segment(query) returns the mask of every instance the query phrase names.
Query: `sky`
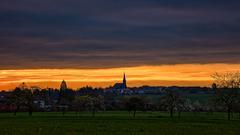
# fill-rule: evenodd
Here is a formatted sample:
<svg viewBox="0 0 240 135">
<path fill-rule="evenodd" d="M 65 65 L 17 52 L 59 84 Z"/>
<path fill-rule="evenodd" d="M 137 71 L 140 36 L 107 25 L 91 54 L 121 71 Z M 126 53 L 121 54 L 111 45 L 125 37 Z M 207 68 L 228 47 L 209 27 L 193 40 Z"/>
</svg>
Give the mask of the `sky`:
<svg viewBox="0 0 240 135">
<path fill-rule="evenodd" d="M 203 0 L 199 1 L 187 0 L 88 0 L 0 0 L 0 89 L 9 89 L 24 81 L 30 85 L 36 85 L 44 87 L 58 87 L 61 80 L 64 79 L 69 83 L 69 86 L 74 88 L 86 85 L 101 86 L 109 86 L 116 82 L 121 81 L 123 72 L 127 73 L 130 86 L 151 85 L 182 85 L 186 86 L 191 85 L 209 86 L 211 83 L 211 75 L 215 72 L 227 72 L 240 70 L 240 1 L 236 0 Z"/>
</svg>

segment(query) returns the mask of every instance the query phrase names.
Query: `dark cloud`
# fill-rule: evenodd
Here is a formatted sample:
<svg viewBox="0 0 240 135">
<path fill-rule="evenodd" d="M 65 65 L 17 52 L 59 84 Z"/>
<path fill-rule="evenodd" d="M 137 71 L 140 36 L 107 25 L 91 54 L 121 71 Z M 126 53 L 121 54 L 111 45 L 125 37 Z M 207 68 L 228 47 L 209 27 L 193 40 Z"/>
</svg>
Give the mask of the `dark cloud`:
<svg viewBox="0 0 240 135">
<path fill-rule="evenodd" d="M 181 1 L 177 0 L 171 0 L 167 1 L 159 0 L 123 0 L 119 1 L 109 0 L 90 0 L 88 1 L 76 0 L 69 1 L 65 0 L 38 1 L 32 0 L 2 0 L 0 3 L 0 49 L 1 69 L 32 68 L 94 68 L 128 66 L 171 64 L 200 63 L 239 63 L 240 53 L 240 15 L 240 2 L 236 1 L 218 0 L 205 0 L 199 1 L 185 0 Z"/>
</svg>

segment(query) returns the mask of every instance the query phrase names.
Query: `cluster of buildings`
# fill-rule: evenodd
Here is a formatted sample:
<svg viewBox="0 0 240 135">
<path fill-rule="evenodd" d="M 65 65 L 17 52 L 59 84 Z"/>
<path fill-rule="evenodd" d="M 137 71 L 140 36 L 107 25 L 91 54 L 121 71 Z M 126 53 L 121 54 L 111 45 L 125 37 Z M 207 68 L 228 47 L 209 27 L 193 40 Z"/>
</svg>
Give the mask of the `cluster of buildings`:
<svg viewBox="0 0 240 135">
<path fill-rule="evenodd" d="M 107 90 L 107 92 L 120 93 L 125 93 L 130 91 L 130 90 L 127 86 L 127 82 L 125 72 L 123 75 L 123 78 L 122 82 L 118 83 L 120 82 L 114 84 L 114 85 L 104 89 L 105 93 Z M 65 80 L 63 80 L 60 85 L 60 93 L 65 90 L 68 89 L 67 84 Z"/>
</svg>

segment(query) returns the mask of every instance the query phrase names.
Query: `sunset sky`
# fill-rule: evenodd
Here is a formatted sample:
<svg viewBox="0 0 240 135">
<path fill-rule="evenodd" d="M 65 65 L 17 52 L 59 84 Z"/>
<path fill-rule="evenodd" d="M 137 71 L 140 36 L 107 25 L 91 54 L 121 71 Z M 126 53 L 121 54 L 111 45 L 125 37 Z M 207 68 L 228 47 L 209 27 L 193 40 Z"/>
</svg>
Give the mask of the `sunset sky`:
<svg viewBox="0 0 240 135">
<path fill-rule="evenodd" d="M 31 86 L 52 87 L 59 87 L 61 80 L 66 80 L 69 87 L 76 88 L 88 85 L 96 87 L 106 87 L 122 80 L 123 73 L 126 72 L 129 86 L 155 85 L 204 86 L 208 86 L 212 83 L 211 76 L 214 72 L 231 72 L 240 71 L 240 1 L 234 0 L 201 0 L 199 1 L 189 0 L 91 0 L 0 0 L 0 89 L 11 89 L 24 82 Z"/>
</svg>

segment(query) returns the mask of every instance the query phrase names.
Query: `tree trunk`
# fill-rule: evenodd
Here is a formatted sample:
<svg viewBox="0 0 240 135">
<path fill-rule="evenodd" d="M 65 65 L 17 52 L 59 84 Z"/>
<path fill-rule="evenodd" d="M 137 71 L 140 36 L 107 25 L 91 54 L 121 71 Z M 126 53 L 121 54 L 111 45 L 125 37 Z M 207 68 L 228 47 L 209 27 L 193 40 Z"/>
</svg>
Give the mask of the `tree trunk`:
<svg viewBox="0 0 240 135">
<path fill-rule="evenodd" d="M 134 110 L 133 116 L 135 119 L 136 114 L 136 110 Z"/>
<path fill-rule="evenodd" d="M 32 110 L 29 110 L 29 116 L 32 116 Z"/>
<path fill-rule="evenodd" d="M 170 117 L 173 117 L 173 108 L 171 108 L 170 111 Z"/>
<path fill-rule="evenodd" d="M 65 109 L 63 108 L 62 113 L 63 117 L 65 114 Z"/>
<path fill-rule="evenodd" d="M 232 119 L 231 118 L 231 110 L 228 106 L 228 120 Z"/>
<path fill-rule="evenodd" d="M 95 114 L 96 110 L 94 108 L 92 111 L 92 116 L 95 117 Z"/>
<path fill-rule="evenodd" d="M 178 116 L 180 119 L 181 113 L 181 111 L 178 112 Z"/>
<path fill-rule="evenodd" d="M 32 111 L 29 111 L 29 116 L 32 116 Z"/>
<path fill-rule="evenodd" d="M 213 111 L 211 109 L 210 114 L 213 115 Z"/>
<path fill-rule="evenodd" d="M 32 107 L 29 107 L 29 116 L 32 116 Z"/>
<path fill-rule="evenodd" d="M 77 117 L 78 115 L 78 111 L 76 109 L 75 114 Z"/>
<path fill-rule="evenodd" d="M 19 109 L 19 107 L 18 105 L 14 112 L 14 116 L 16 116 Z"/>
</svg>

